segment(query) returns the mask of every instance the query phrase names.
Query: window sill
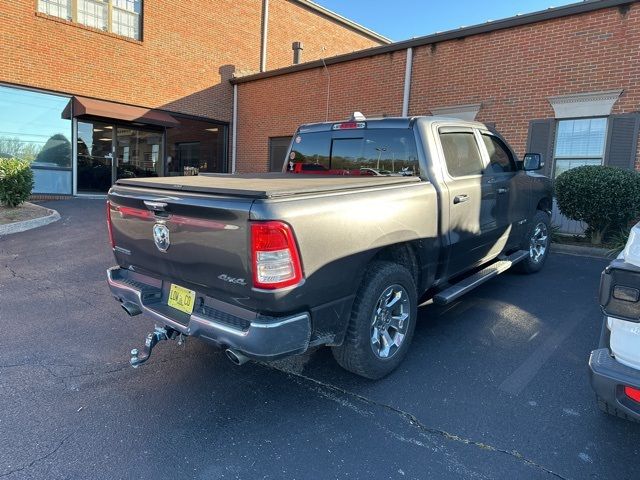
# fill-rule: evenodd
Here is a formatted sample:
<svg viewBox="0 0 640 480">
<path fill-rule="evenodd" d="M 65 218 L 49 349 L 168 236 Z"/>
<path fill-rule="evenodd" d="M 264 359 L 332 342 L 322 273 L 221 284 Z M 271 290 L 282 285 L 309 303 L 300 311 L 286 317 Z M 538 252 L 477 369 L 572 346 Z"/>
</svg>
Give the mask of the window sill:
<svg viewBox="0 0 640 480">
<path fill-rule="evenodd" d="M 129 37 L 106 31 L 96 28 L 88 26 L 75 22 L 40 12 L 35 12 L 35 16 L 40 18 L 59 23 L 73 27 L 83 30 L 89 31 L 110 37 L 119 40 L 138 45 L 143 45 L 143 41 L 134 39 Z"/>
</svg>

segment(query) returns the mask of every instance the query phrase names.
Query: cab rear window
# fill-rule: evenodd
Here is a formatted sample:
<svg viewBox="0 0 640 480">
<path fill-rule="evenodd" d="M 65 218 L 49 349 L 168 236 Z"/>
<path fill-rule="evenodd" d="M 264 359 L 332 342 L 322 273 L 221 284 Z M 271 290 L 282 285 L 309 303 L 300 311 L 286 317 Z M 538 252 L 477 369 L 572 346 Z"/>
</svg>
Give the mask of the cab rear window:
<svg viewBox="0 0 640 480">
<path fill-rule="evenodd" d="M 355 129 L 344 131 L 332 131 L 301 133 L 294 138 L 292 149 L 287 160 L 288 164 L 287 170 L 292 173 L 350 175 L 394 175 L 412 176 L 419 174 L 418 157 L 413 130 L 408 129 Z"/>
</svg>

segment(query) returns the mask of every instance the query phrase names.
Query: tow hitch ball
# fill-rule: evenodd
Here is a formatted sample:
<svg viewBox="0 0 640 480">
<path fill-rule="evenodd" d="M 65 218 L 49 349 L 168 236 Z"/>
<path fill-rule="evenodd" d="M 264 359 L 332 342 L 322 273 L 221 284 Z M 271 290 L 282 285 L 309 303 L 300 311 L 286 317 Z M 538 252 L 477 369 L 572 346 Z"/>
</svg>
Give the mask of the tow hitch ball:
<svg viewBox="0 0 640 480">
<path fill-rule="evenodd" d="M 149 360 L 154 347 L 159 341 L 174 339 L 179 335 L 181 336 L 179 344 L 183 343 L 182 336 L 176 330 L 166 327 L 157 327 L 156 325 L 154 332 L 148 334 L 145 340 L 145 343 L 142 354 L 136 349 L 132 349 L 130 363 L 133 368 L 135 368 Z"/>
</svg>

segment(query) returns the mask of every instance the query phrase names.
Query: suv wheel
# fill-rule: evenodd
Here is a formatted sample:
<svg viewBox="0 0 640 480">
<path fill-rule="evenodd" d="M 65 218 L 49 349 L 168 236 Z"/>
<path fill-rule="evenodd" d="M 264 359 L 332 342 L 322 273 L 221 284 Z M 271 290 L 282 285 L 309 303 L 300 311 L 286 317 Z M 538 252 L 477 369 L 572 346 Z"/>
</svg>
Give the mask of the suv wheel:
<svg viewBox="0 0 640 480">
<path fill-rule="evenodd" d="M 350 322 L 342 346 L 332 348 L 334 357 L 341 366 L 347 370 L 370 379 L 379 379 L 393 371 L 401 362 L 406 354 L 414 332 L 417 315 L 417 299 L 416 288 L 413 278 L 406 268 L 390 262 L 375 262 L 369 266 L 354 301 Z"/>
<path fill-rule="evenodd" d="M 528 251 L 529 255 L 515 266 L 515 269 L 523 273 L 535 273 L 541 270 L 548 256 L 551 241 L 550 232 L 550 216 L 548 213 L 538 210 L 534 216 L 531 222 L 523 242 L 522 248 Z"/>
</svg>

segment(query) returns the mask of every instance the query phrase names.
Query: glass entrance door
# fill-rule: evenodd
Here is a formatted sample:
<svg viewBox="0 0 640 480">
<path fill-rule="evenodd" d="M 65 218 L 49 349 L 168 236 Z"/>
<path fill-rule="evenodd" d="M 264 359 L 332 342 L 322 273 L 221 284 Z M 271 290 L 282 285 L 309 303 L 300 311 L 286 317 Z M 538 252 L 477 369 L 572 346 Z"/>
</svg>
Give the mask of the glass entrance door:
<svg viewBox="0 0 640 480">
<path fill-rule="evenodd" d="M 77 126 L 77 191 L 87 193 L 102 193 L 107 191 L 112 184 L 113 174 L 113 126 L 106 123 L 78 121 Z"/>
<path fill-rule="evenodd" d="M 135 128 L 121 127 L 117 127 L 116 134 L 116 148 L 117 160 L 116 179 L 125 178 L 153 177 L 162 176 L 164 172 L 163 151 L 163 131 L 144 130 Z"/>
<path fill-rule="evenodd" d="M 82 120 L 77 122 L 77 135 L 78 139 L 77 152 L 77 190 L 81 193 L 105 193 L 117 179 L 160 176 L 164 175 L 164 165 L 163 146 L 164 132 L 160 130 L 143 129 L 132 127 L 120 126 L 103 122 Z"/>
</svg>

